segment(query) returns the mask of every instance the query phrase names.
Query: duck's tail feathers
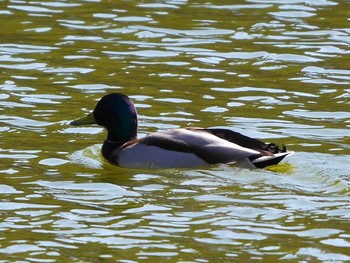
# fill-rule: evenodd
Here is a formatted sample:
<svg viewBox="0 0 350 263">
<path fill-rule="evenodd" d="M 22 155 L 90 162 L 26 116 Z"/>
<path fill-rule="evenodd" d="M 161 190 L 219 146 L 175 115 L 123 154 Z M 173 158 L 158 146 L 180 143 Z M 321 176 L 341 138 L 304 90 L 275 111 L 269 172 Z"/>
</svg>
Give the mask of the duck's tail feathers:
<svg viewBox="0 0 350 263">
<path fill-rule="evenodd" d="M 286 152 L 275 153 L 274 155 L 268 156 L 262 156 L 257 158 L 253 160 L 251 160 L 252 164 L 257 168 L 264 168 L 271 165 L 275 165 L 279 163 L 281 161 L 287 156 L 292 154 L 294 153 L 290 151 L 286 151 Z"/>
</svg>

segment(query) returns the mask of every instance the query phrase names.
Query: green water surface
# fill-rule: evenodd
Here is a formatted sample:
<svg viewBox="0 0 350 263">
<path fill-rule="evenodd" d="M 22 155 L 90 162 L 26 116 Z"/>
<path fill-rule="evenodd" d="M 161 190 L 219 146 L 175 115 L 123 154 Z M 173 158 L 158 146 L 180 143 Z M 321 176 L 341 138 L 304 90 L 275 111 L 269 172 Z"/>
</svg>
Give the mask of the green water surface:
<svg viewBox="0 0 350 263">
<path fill-rule="evenodd" d="M 295 1 L 284 0 L 196 1 L 177 0 L 161 1 L 33 1 L 0 1 L 0 231 L 0 262 L 185 262 L 350 262 L 350 235 L 349 160 L 350 134 L 349 89 L 350 75 L 349 51 L 350 37 L 349 2 L 345 0 Z M 99 98 L 111 92 L 121 92 L 131 96 L 139 111 L 139 136 L 162 129 L 190 126 L 211 127 L 226 127 L 256 138 L 285 145 L 296 153 L 278 166 L 261 170 L 250 170 L 224 165 L 200 169 L 138 170 L 118 168 L 107 163 L 100 155 L 100 147 L 106 135 L 101 127 L 71 127 L 68 122 L 91 111 Z"/>
</svg>

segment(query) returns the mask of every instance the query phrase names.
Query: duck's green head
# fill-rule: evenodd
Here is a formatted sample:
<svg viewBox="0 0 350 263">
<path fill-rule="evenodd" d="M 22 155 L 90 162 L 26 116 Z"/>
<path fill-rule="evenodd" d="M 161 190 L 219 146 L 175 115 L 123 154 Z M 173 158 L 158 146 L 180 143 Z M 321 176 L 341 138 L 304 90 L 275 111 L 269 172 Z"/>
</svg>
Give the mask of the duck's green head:
<svg viewBox="0 0 350 263">
<path fill-rule="evenodd" d="M 108 140 L 117 142 L 128 141 L 136 138 L 137 132 L 137 113 L 133 103 L 128 96 L 118 93 L 112 93 L 103 97 L 97 104 L 93 112 L 82 118 L 71 122 L 71 125 L 96 124 L 100 125 L 106 128 L 108 132 Z"/>
</svg>

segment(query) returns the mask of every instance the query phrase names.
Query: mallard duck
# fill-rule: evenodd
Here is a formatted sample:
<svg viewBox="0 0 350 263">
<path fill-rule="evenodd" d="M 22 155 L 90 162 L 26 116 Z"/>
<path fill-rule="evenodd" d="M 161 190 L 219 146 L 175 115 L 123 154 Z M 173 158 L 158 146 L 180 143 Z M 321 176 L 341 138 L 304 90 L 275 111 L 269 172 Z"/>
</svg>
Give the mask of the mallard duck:
<svg viewBox="0 0 350 263">
<path fill-rule="evenodd" d="M 129 97 L 123 94 L 117 93 L 113 93 L 104 96 L 97 104 L 93 112 L 82 118 L 71 122 L 71 125 L 93 124 L 97 124 L 106 128 L 108 133 L 107 138 L 104 142 L 102 148 L 102 155 L 111 163 L 122 167 L 137 168 L 190 168 L 216 164 L 236 164 L 239 166 L 249 168 L 263 168 L 267 166 L 276 164 L 292 152 L 287 151 L 285 146 L 281 149 L 275 144 L 268 144 L 261 141 L 241 134 L 228 129 L 214 128 L 178 128 L 158 131 L 150 134 L 142 138 L 137 139 L 137 112 L 133 103 Z"/>
</svg>

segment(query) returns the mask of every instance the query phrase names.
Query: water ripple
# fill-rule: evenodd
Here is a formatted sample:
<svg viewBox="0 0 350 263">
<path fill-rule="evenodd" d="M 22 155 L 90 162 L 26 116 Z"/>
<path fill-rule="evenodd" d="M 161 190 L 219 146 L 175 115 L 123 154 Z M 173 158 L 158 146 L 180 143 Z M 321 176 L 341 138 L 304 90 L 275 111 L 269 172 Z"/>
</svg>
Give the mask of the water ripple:
<svg viewBox="0 0 350 263">
<path fill-rule="evenodd" d="M 52 9 L 36 6 L 32 5 L 8 5 L 8 8 L 13 9 L 29 12 L 27 13 L 61 13 L 64 11 L 60 10 Z"/>
<path fill-rule="evenodd" d="M 44 53 L 49 52 L 52 50 L 58 49 L 56 47 L 46 46 L 41 46 L 25 44 L 0 44 L 0 53 L 7 54 L 24 54 L 29 53 L 27 54 L 38 53 Z"/>
<path fill-rule="evenodd" d="M 31 130 L 42 130 L 39 128 L 43 128 L 52 125 L 53 123 L 42 121 L 35 120 L 33 119 L 23 118 L 15 116 L 0 115 L 0 122 L 13 126 L 17 127 L 24 128 Z"/>
</svg>

